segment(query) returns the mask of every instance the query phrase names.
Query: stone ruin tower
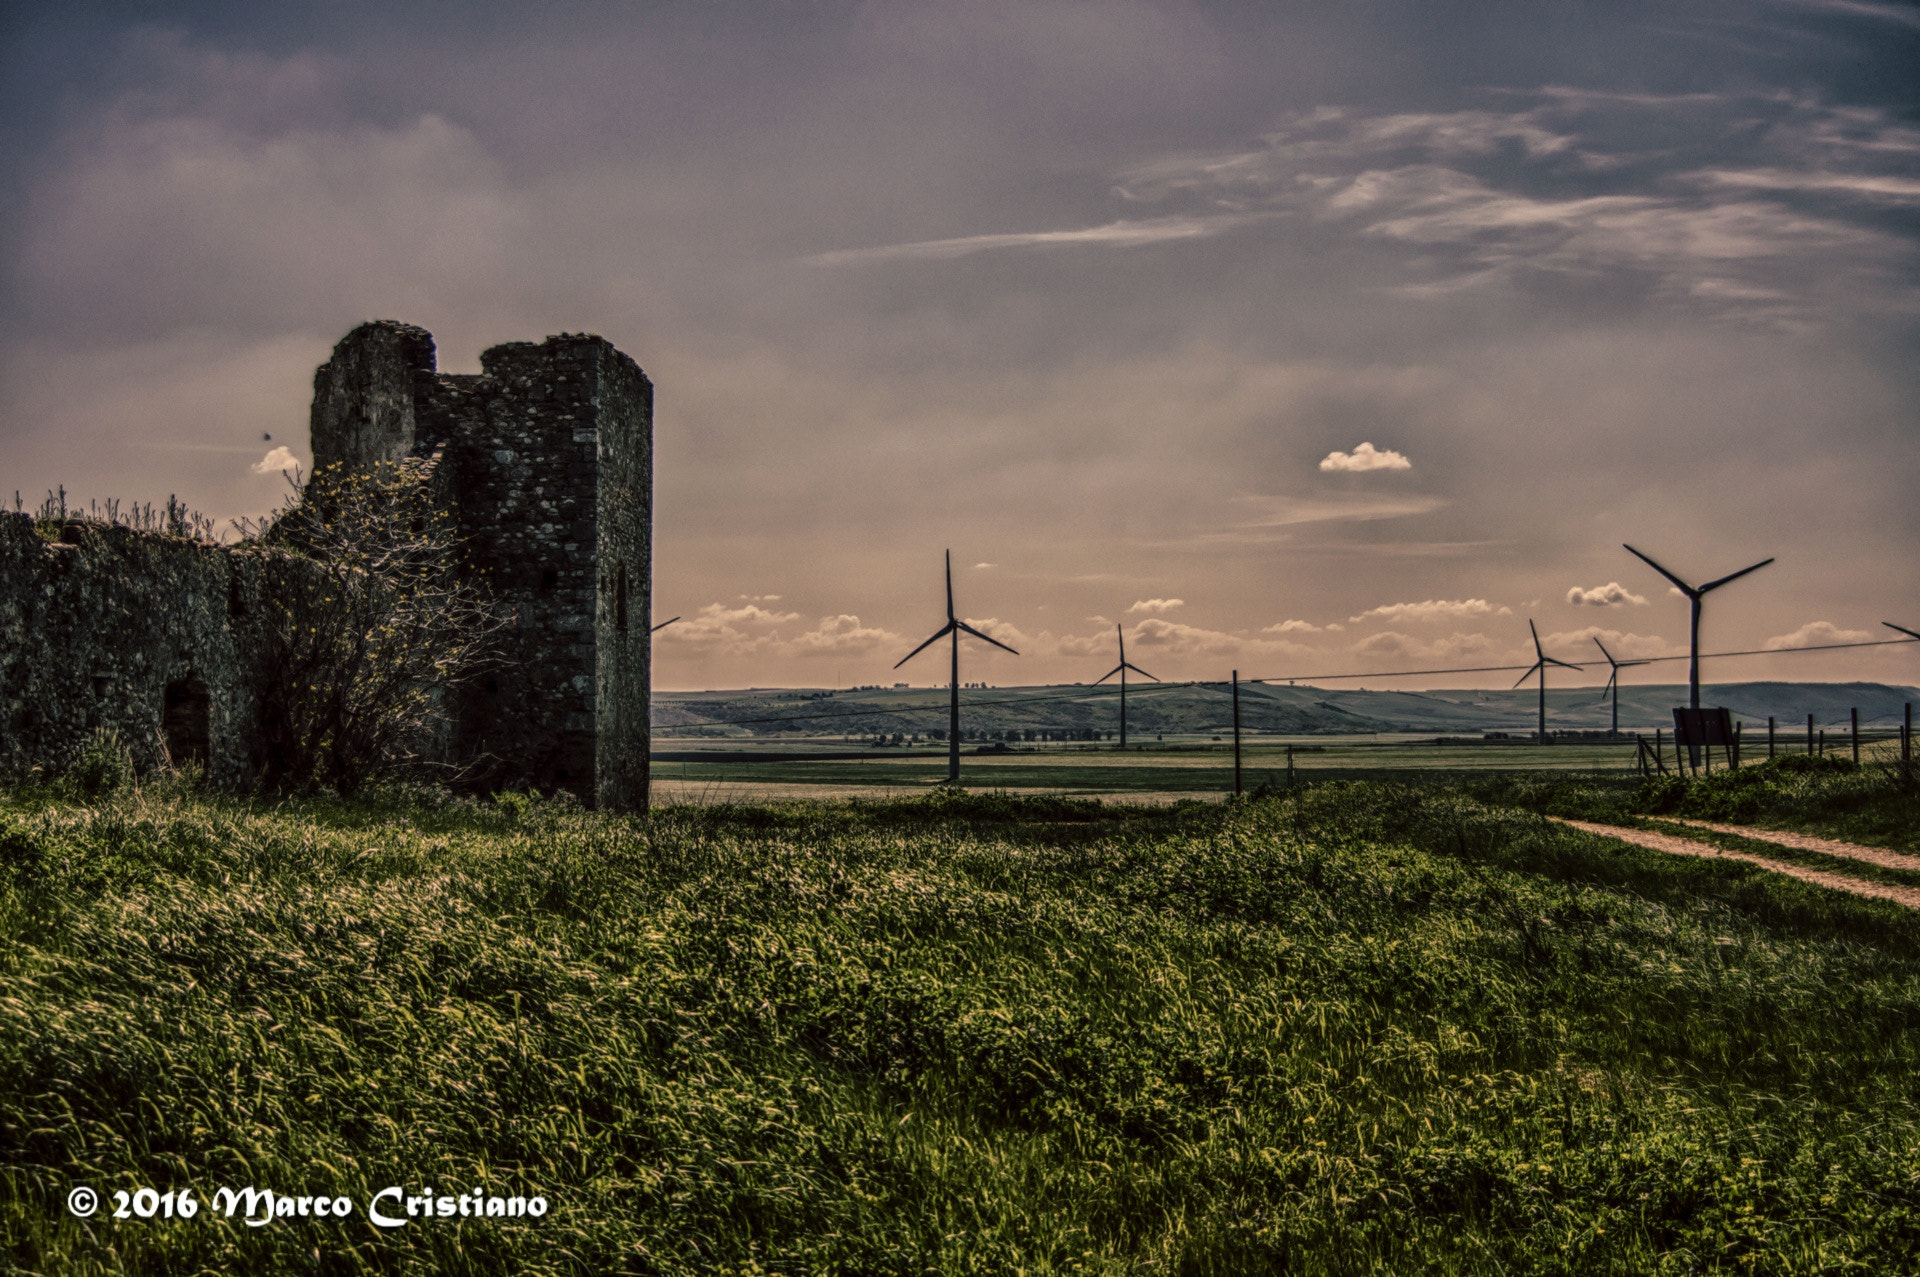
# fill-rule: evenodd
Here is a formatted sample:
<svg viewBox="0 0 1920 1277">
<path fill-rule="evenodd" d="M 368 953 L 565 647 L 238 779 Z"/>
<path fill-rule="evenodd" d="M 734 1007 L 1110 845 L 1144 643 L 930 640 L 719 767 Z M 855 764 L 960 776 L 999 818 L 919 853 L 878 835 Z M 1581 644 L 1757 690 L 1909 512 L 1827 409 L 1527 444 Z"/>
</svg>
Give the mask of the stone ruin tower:
<svg viewBox="0 0 1920 1277">
<path fill-rule="evenodd" d="M 432 335 L 419 327 L 376 320 L 349 331 L 317 371 L 310 419 L 314 468 L 436 457 L 435 482 L 452 506 L 472 562 L 515 618 L 498 665 L 448 698 L 448 757 L 473 764 L 480 784 L 569 789 L 606 811 L 642 811 L 647 806 L 649 779 L 652 384 L 633 360 L 599 337 L 572 334 L 495 346 L 481 355 L 482 374 L 439 374 Z"/>
</svg>

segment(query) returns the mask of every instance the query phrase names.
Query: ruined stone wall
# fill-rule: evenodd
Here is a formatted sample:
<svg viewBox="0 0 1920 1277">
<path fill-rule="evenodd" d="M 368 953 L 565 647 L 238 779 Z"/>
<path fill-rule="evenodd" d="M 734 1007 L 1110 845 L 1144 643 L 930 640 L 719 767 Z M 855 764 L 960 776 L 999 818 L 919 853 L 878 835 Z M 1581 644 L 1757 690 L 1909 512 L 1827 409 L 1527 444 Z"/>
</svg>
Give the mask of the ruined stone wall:
<svg viewBox="0 0 1920 1277">
<path fill-rule="evenodd" d="M 263 651 L 270 599 L 305 569 L 298 559 L 258 547 L 221 547 L 119 527 L 71 522 L 54 542 L 41 537 L 29 515 L 0 512 L 0 749 L 0 777 L 21 779 L 37 765 L 58 771 L 78 753 L 97 727 L 116 727 L 139 768 L 150 768 L 167 758 L 170 737 L 175 762 L 204 759 L 211 780 L 231 787 L 247 783 L 257 768 L 259 697 L 256 656 Z"/>
<path fill-rule="evenodd" d="M 481 375 L 438 374 L 431 335 L 408 325 L 379 320 L 349 332 L 317 375 L 312 435 L 316 467 L 336 460 L 353 464 L 440 451 L 438 481 L 468 542 L 470 565 L 510 610 L 515 620 L 497 666 L 449 698 L 452 756 L 473 763 L 477 783 L 568 789 L 613 810 L 642 809 L 647 800 L 651 497 L 651 385 L 635 363 L 601 338 L 576 334 L 502 345 L 483 352 Z"/>
<path fill-rule="evenodd" d="M 494 666 L 446 697 L 445 760 L 467 766 L 478 785 L 568 789 L 610 810 L 643 810 L 648 800 L 652 385 L 634 362 L 601 338 L 576 334 L 497 346 L 483 353 L 480 375 L 440 375 L 431 334 L 409 325 L 377 320 L 347 334 L 316 373 L 311 422 L 315 468 L 430 457 L 433 491 L 453 508 L 473 572 L 509 610 L 513 623 Z M 26 516 L 9 514 L 0 525 L 0 776 L 72 759 L 96 727 L 115 726 L 144 767 L 186 750 L 205 756 L 212 780 L 242 785 L 259 770 L 261 683 L 270 601 L 314 568 L 308 560 L 258 546 L 224 547 L 76 522 L 49 542 Z"/>
<path fill-rule="evenodd" d="M 600 343 L 594 387 L 597 469 L 596 516 L 598 527 L 598 602 L 595 618 L 598 660 L 596 684 L 596 804 L 608 810 L 645 810 L 649 801 L 652 478 L 652 385 L 633 361 L 605 343 Z"/>
<path fill-rule="evenodd" d="M 360 465 L 401 460 L 431 441 L 417 439 L 419 399 L 430 387 L 436 364 L 434 341 L 424 329 L 391 321 L 376 321 L 359 326 L 336 346 L 330 359 L 316 370 L 310 417 L 310 441 L 316 470 L 335 464 Z"/>
</svg>

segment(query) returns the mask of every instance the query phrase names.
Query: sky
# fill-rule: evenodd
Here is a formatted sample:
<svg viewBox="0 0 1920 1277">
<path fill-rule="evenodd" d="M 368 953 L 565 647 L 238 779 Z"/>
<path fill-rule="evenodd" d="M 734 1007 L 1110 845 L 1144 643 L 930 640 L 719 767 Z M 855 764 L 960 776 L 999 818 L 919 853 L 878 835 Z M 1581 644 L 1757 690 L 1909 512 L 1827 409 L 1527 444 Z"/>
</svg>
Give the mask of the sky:
<svg viewBox="0 0 1920 1277">
<path fill-rule="evenodd" d="M 1114 664 L 1117 626 L 1132 661 L 1161 678 L 1296 677 L 1531 661 L 1530 618 L 1551 655 L 1576 662 L 1685 652 L 1687 604 L 1623 542 L 1695 580 L 1778 559 L 1708 598 L 1708 651 L 1883 639 L 1920 616 L 1920 4 L 1888 0 L 1357 2 L 551 3 L 20 3 L 0 26 L 0 486 L 9 496 L 185 502 L 223 521 L 273 508 L 303 460 L 313 369 L 353 324 L 393 317 L 433 331 L 444 371 L 473 372 L 488 345 L 591 330 L 633 355 L 656 384 L 654 616 L 685 618 L 654 639 L 658 688 L 944 682 L 937 653 L 890 667 L 945 621 L 940 563 L 951 548 L 959 612 L 1021 655 L 968 642 L 962 678 L 1000 685 L 1093 680 Z M 1710 662 L 1706 677 L 1920 681 L 1920 645 Z M 1448 675 L 1364 686 L 1496 686 L 1512 676 Z"/>
</svg>

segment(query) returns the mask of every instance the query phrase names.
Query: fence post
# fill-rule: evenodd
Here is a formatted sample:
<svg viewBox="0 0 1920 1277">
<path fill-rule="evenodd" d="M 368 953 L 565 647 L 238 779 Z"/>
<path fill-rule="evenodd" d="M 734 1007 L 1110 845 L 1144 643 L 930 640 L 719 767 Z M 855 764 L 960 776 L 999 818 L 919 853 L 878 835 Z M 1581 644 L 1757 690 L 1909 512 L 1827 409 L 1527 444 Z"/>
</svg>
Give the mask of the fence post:
<svg viewBox="0 0 1920 1277">
<path fill-rule="evenodd" d="M 1295 786 L 1294 746 L 1290 742 L 1287 746 L 1286 762 L 1288 786 L 1290 790 Z"/>
<path fill-rule="evenodd" d="M 1818 732 L 1818 756 L 1823 758 L 1825 754 L 1825 732 L 1824 728 L 1820 728 Z"/>
<path fill-rule="evenodd" d="M 1810 712 L 1807 717 L 1807 752 L 1810 756 L 1815 754 L 1815 729 L 1814 714 Z"/>
<path fill-rule="evenodd" d="M 1743 724 L 1736 721 L 1734 725 L 1734 730 L 1729 761 L 1731 768 L 1737 769 L 1741 764 L 1743 729 Z"/>
<path fill-rule="evenodd" d="M 1850 711 L 1851 731 L 1851 743 L 1852 761 L 1857 766 L 1860 760 L 1859 712 L 1857 707 L 1852 707 Z"/>
<path fill-rule="evenodd" d="M 1657 727 L 1653 747 L 1654 758 L 1660 772 L 1664 774 L 1665 770 L 1664 757 L 1664 744 L 1663 729 Z"/>
<path fill-rule="evenodd" d="M 1770 761 L 1775 755 L 1775 720 L 1774 716 L 1769 716 L 1767 722 L 1768 733 L 1767 742 L 1767 756 Z"/>
<path fill-rule="evenodd" d="M 1912 702 L 1904 702 L 1903 721 L 1901 732 L 1901 744 L 1902 776 L 1904 782 L 1911 784 L 1913 779 L 1911 754 L 1912 738 Z"/>
<path fill-rule="evenodd" d="M 1232 672 L 1233 757 L 1234 793 L 1236 797 L 1242 795 L 1240 702 L 1238 691 L 1237 669 Z"/>
</svg>

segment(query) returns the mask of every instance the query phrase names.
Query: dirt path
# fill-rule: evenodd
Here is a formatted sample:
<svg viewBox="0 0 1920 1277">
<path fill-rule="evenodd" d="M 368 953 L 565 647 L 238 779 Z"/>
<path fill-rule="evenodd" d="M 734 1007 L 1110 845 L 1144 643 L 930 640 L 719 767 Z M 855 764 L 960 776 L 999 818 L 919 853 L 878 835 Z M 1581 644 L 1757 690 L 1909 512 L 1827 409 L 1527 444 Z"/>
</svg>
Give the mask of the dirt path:
<svg viewBox="0 0 1920 1277">
<path fill-rule="evenodd" d="M 1614 838 L 1647 848 L 1673 854 L 1739 860 L 1812 884 L 1861 896 L 1888 900 L 1910 908 L 1920 908 L 1920 888 L 1896 886 L 1814 869 L 1753 854 L 1723 849 L 1684 837 L 1646 830 L 1622 828 L 1589 822 L 1553 817 L 1558 822 L 1590 833 Z"/>
<path fill-rule="evenodd" d="M 1781 846 L 1855 860 L 1887 868 L 1910 871 L 1920 871 L 1920 856 L 1907 854 L 1810 835 L 1674 817 L 1656 817 L 1669 822 L 1776 844 Z"/>
</svg>

